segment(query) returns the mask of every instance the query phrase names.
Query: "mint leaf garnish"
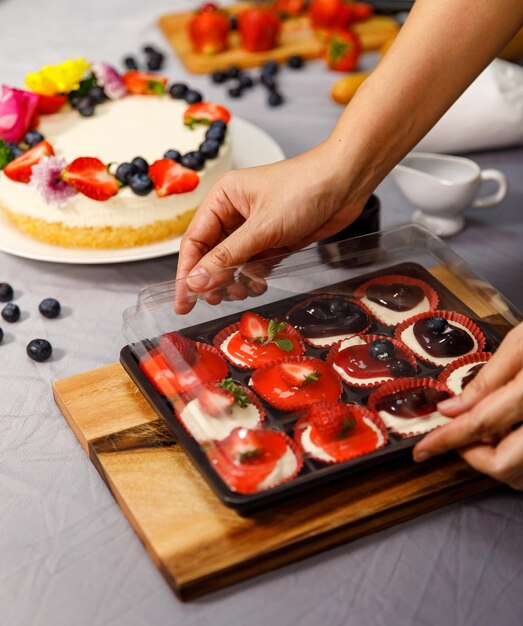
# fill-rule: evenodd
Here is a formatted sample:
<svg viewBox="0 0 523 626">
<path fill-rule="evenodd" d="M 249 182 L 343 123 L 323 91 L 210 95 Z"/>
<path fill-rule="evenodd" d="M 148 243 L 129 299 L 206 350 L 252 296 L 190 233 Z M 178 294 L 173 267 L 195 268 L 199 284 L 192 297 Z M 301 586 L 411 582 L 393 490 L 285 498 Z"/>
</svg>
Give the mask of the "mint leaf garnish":
<svg viewBox="0 0 523 626">
<path fill-rule="evenodd" d="M 232 393 L 234 397 L 234 403 L 241 408 L 246 408 L 250 402 L 248 395 L 245 389 L 237 385 L 233 381 L 231 377 L 223 379 L 218 386 Z"/>
<path fill-rule="evenodd" d="M 0 170 L 2 170 L 12 159 L 13 161 L 12 157 L 11 152 L 9 148 L 1 138 L 0 141 Z"/>
<path fill-rule="evenodd" d="M 290 339 L 286 338 L 282 338 L 274 340 L 274 343 L 281 349 L 287 352 L 289 352 L 293 350 L 294 346 L 293 342 Z"/>
<path fill-rule="evenodd" d="M 276 322 L 272 319 L 269 321 L 268 330 L 268 337 L 269 341 L 272 341 L 275 337 L 278 331 Z"/>
<path fill-rule="evenodd" d="M 90 90 L 94 87 L 98 85 L 95 75 L 91 72 L 86 78 L 80 81 L 78 89 L 68 93 L 67 96 L 70 102 L 74 98 L 79 98 L 87 95 Z"/>
<path fill-rule="evenodd" d="M 240 463 L 246 462 L 250 460 L 258 458 L 261 454 L 261 452 L 262 452 L 260 448 L 253 448 L 255 449 L 248 450 L 238 455 L 238 459 Z"/>
</svg>

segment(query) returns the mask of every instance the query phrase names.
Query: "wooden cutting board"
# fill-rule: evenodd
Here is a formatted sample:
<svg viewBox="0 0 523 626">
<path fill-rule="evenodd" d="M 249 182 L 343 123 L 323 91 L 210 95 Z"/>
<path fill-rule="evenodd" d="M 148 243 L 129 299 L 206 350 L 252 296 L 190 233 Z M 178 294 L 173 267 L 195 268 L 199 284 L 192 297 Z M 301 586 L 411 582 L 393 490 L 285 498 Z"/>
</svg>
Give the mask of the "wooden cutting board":
<svg viewBox="0 0 523 626">
<path fill-rule="evenodd" d="M 187 32 L 187 26 L 194 13 L 184 12 L 164 15 L 159 20 L 160 27 L 173 49 L 178 55 L 189 72 L 196 73 L 209 73 L 234 65 L 244 68 L 260 66 L 270 58 L 283 63 L 292 55 L 299 55 L 307 59 L 315 59 L 322 55 L 324 44 L 314 33 L 306 16 L 283 21 L 280 45 L 276 48 L 267 52 L 251 53 L 241 49 L 238 33 L 231 33 L 229 50 L 213 55 L 206 55 L 194 52 Z M 368 20 L 354 25 L 353 29 L 360 37 L 364 51 L 380 49 L 386 40 L 395 36 L 399 30 L 397 22 L 388 16 L 374 16 Z M 248 3 L 226 6 L 230 14 L 235 14 L 251 5 Z"/>
<path fill-rule="evenodd" d="M 185 601 L 401 522 L 461 499 L 494 488 L 498 483 L 475 472 L 453 455 L 418 465 L 407 458 L 336 483 L 313 495 L 292 500 L 276 508 L 245 519 L 221 504 L 119 364 L 115 364 L 55 382 L 53 386 L 55 400 L 67 421 L 170 586 Z M 481 317 L 500 328 L 494 312 L 474 290 L 444 268 L 435 268 L 432 273 Z"/>
</svg>

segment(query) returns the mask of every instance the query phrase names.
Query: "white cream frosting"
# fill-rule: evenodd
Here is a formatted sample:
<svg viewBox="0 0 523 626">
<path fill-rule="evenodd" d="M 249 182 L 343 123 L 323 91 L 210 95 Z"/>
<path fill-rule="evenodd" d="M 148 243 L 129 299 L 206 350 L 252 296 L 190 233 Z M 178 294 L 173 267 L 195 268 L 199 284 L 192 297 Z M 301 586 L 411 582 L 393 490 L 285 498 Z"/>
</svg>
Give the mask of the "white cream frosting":
<svg viewBox="0 0 523 626">
<path fill-rule="evenodd" d="M 263 481 L 259 483 L 257 490 L 258 491 L 264 490 L 274 486 L 284 481 L 294 474 L 298 466 L 298 461 L 293 450 L 288 446 L 285 453 L 279 458 L 273 470 Z"/>
<path fill-rule="evenodd" d="M 386 411 L 379 411 L 379 415 L 387 427 L 393 432 L 401 435 L 410 434 L 414 435 L 426 433 L 440 426 L 449 423 L 452 419 L 443 416 L 438 410 L 424 416 L 416 418 L 405 418 L 394 415 Z"/>
<path fill-rule="evenodd" d="M 380 382 L 384 382 L 395 379 L 393 376 L 385 377 L 387 376 L 379 377 L 356 378 L 349 375 L 344 369 L 333 363 L 333 368 L 344 381 L 350 385 L 374 384 Z M 339 348 L 339 352 L 344 349 L 352 346 L 366 344 L 366 342 L 360 336 L 341 341 Z"/>
<path fill-rule="evenodd" d="M 314 458 L 328 462 L 336 461 L 335 457 L 329 454 L 321 447 L 314 444 L 311 438 L 311 426 L 307 425 L 301 436 L 301 443 L 303 448 L 308 454 Z M 377 442 L 376 449 L 382 446 L 384 442 L 384 436 L 379 427 L 370 419 L 366 417 L 363 417 L 363 422 L 373 430 L 377 436 Z"/>
<path fill-rule="evenodd" d="M 313 345 L 319 347 L 330 345 L 331 346 L 337 342 L 345 339 L 349 339 L 357 335 L 354 333 L 345 333 L 340 335 L 316 338 L 307 337 L 307 341 Z"/>
<path fill-rule="evenodd" d="M 80 156 L 98 157 L 105 163 L 130 161 L 136 156 L 141 156 L 151 163 L 163 157 L 165 151 L 172 148 L 185 153 L 196 149 L 204 139 L 207 126 L 197 124 L 192 131 L 183 124 L 183 115 L 188 103 L 165 96 L 130 96 L 98 105 L 93 117 L 84 118 L 69 107 L 54 115 L 42 116 L 39 129 L 53 147 L 57 156 L 63 156 L 68 163 Z M 197 188 L 191 192 L 159 198 L 154 190 L 146 196 L 138 196 L 127 187 L 123 188 L 112 198 L 104 202 L 93 200 L 81 194 L 69 199 L 64 207 L 45 203 L 36 190 L 26 184 L 12 181 L 0 173 L 0 205 L 14 213 L 72 227 L 141 227 L 172 218 L 197 208 L 218 176 L 232 167 L 230 139 L 226 139 L 217 158 L 209 160 L 199 174 L 200 182 Z"/>
<path fill-rule="evenodd" d="M 473 340 L 473 348 L 468 352 L 462 355 L 451 357 L 436 357 L 429 354 L 417 340 L 414 334 L 414 324 L 412 324 L 405 329 L 401 334 L 400 340 L 415 352 L 428 361 L 441 366 L 445 366 L 459 358 L 468 354 L 472 354 L 478 350 L 478 342 L 472 333 L 463 325 L 458 322 L 450 321 L 450 324 L 465 331 Z"/>
<path fill-rule="evenodd" d="M 394 326 L 411 317 L 430 310 L 430 304 L 426 296 L 423 297 L 422 301 L 413 308 L 406 311 L 394 311 L 370 300 L 365 295 L 361 300 L 361 301 L 379 320 L 389 326 Z"/>
<path fill-rule="evenodd" d="M 475 368 L 478 365 L 485 363 L 487 361 L 479 361 L 475 363 L 467 364 L 463 365 L 455 369 L 448 377 L 446 381 L 447 387 L 457 395 L 461 394 L 462 390 L 462 383 L 463 379 L 467 376 L 471 369 Z"/>
<path fill-rule="evenodd" d="M 218 417 L 214 417 L 210 416 L 203 411 L 198 399 L 194 399 L 188 403 L 180 413 L 180 417 L 183 423 L 192 436 L 200 443 L 212 440 L 221 440 L 228 436 L 235 428 L 240 427 L 251 429 L 255 428 L 258 424 L 260 420 L 260 414 L 258 409 L 254 404 L 250 403 L 244 408 L 234 404 L 231 409 Z"/>
</svg>

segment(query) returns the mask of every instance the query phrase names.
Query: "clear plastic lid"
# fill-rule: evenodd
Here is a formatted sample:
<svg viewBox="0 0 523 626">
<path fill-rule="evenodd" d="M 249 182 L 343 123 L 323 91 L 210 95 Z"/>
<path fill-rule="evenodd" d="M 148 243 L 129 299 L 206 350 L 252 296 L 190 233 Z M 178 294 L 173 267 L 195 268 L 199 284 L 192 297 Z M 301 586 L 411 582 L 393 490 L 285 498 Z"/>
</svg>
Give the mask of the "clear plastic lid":
<svg viewBox="0 0 523 626">
<path fill-rule="evenodd" d="M 285 256 L 260 260 L 212 276 L 206 291 L 195 291 L 186 279 L 150 286 L 139 293 L 137 305 L 124 313 L 124 330 L 136 367 L 134 376 L 155 409 L 163 416 L 207 478 L 231 492 L 248 495 L 279 489 L 288 484 L 310 485 L 320 478 L 387 455 L 414 442 L 415 438 L 445 422 L 436 407 L 438 401 L 461 391 L 461 386 L 486 362 L 506 332 L 520 320 L 519 314 L 493 287 L 475 273 L 438 238 L 419 226 L 406 227 L 311 248 Z"/>
</svg>

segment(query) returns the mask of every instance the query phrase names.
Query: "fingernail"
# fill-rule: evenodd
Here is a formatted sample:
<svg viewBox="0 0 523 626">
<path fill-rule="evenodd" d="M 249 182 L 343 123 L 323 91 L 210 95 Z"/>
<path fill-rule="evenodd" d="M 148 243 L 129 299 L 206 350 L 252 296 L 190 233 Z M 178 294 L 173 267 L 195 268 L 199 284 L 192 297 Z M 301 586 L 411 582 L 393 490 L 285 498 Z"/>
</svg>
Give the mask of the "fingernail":
<svg viewBox="0 0 523 626">
<path fill-rule="evenodd" d="M 203 267 L 198 267 L 191 271 L 187 277 L 187 281 L 190 287 L 196 289 L 201 289 L 205 287 L 208 283 L 210 278 L 209 274 Z"/>
<path fill-rule="evenodd" d="M 432 456 L 429 452 L 425 451 L 414 451 L 413 455 L 414 461 L 419 463 L 423 462 L 427 460 Z"/>
<path fill-rule="evenodd" d="M 452 397 L 445 400 L 441 402 L 437 405 L 438 410 L 443 412 L 448 411 L 453 411 L 460 408 L 462 401 L 460 396 L 455 396 L 457 397 Z"/>
</svg>

